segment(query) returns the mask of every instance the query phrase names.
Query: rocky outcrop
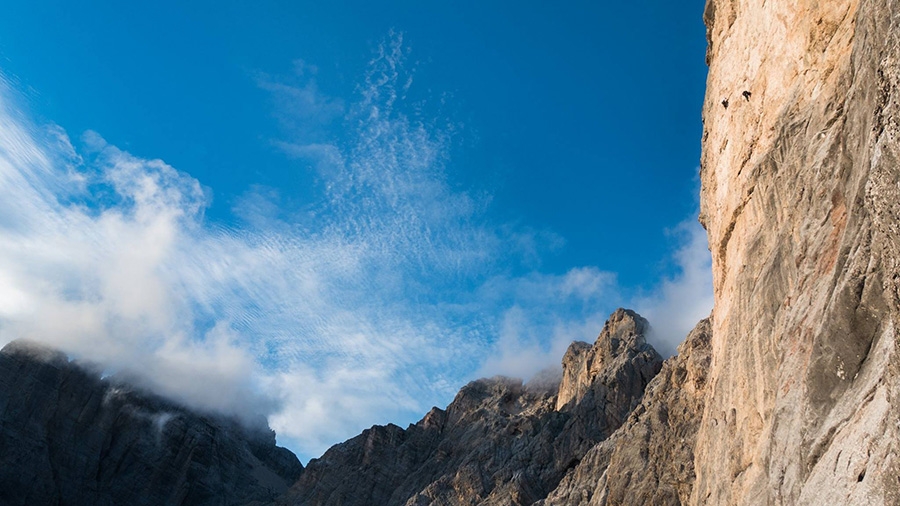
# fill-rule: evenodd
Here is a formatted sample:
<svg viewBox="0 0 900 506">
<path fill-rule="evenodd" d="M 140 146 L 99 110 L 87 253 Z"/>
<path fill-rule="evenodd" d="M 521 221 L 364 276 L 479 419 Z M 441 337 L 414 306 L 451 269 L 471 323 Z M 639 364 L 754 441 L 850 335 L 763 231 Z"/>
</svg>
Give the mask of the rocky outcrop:
<svg viewBox="0 0 900 506">
<path fill-rule="evenodd" d="M 10 343 L 0 351 L 0 503 L 4 506 L 50 504 L 81 505 L 248 505 L 270 503 L 299 477 L 303 467 L 292 453 L 275 445 L 274 433 L 264 425 L 254 428 L 215 417 L 198 414 L 151 395 L 143 394 L 113 380 L 104 378 L 69 360 L 64 354 L 22 341 Z"/>
<path fill-rule="evenodd" d="M 530 389 L 520 381 L 507 378 L 494 378 L 475 381 L 464 387 L 445 411 L 435 408 L 421 421 L 405 430 L 393 425 L 373 427 L 355 438 L 331 448 L 320 458 L 310 461 L 307 471 L 285 500 L 284 504 L 344 504 L 348 505 L 393 504 L 474 504 L 490 496 L 518 496 L 524 504 L 534 502 L 530 495 L 550 492 L 539 488 L 541 475 L 554 467 L 554 438 L 566 423 L 562 416 L 554 415 L 552 407 L 553 392 Z"/>
<path fill-rule="evenodd" d="M 707 319 L 700 322 L 679 347 L 677 355 L 667 360 L 659 373 L 648 385 L 640 404 L 631 414 L 626 423 L 609 438 L 592 448 L 541 505 L 546 506 L 590 505 L 601 506 L 642 504 L 663 506 L 688 504 L 694 481 L 693 455 L 707 390 L 710 357 L 711 321 Z"/>
<path fill-rule="evenodd" d="M 659 354 L 643 341 L 648 322 L 633 312 L 619 309 L 611 316 L 594 345 L 574 343 L 564 359 L 565 402 L 559 403 L 557 384 L 547 387 L 547 382 L 524 384 L 519 380 L 500 378 L 474 381 L 462 389 L 445 411 L 435 408 L 419 422 L 405 429 L 393 425 L 373 427 L 355 438 L 331 448 L 319 459 L 312 460 L 300 480 L 280 502 L 292 505 L 530 505 L 546 497 L 593 446 L 613 433 L 639 403 L 645 387 L 662 366 Z"/>
<path fill-rule="evenodd" d="M 900 258 L 900 58 L 900 0 L 827 0 L 807 4 L 784 0 L 710 0 L 706 9 L 710 69 L 704 115 L 701 218 L 708 231 L 713 260 L 715 303 L 709 387 L 695 455 L 696 480 L 692 504 L 900 504 L 897 455 L 900 438 L 900 376 L 898 372 L 898 262 Z"/>
<path fill-rule="evenodd" d="M 650 328 L 648 321 L 631 310 L 618 309 L 609 318 L 595 343 L 574 342 L 563 357 L 563 376 L 559 388 L 556 407 L 558 411 L 571 411 L 580 405 L 588 403 L 623 408 L 625 416 L 631 409 L 626 399 L 639 399 L 647 382 L 658 372 L 661 357 L 644 339 Z M 621 424 L 622 411 L 605 413 L 605 417 L 618 419 L 617 425 Z"/>
</svg>

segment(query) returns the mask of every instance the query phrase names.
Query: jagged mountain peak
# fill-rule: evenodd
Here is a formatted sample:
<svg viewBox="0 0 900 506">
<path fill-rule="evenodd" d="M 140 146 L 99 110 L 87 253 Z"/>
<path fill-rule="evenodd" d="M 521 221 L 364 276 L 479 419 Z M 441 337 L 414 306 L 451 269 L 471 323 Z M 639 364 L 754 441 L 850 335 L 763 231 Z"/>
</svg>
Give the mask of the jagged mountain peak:
<svg viewBox="0 0 900 506">
<path fill-rule="evenodd" d="M 645 385 L 658 372 L 662 359 L 658 352 L 646 342 L 645 337 L 650 328 L 649 322 L 634 311 L 621 308 L 612 313 L 593 345 L 582 342 L 573 342 L 562 359 L 563 371 L 556 404 L 556 410 L 571 410 L 588 395 L 608 396 L 608 391 L 616 391 L 622 388 L 629 389 L 633 385 Z M 634 397 L 634 392 L 630 392 L 630 396 Z"/>
<path fill-rule="evenodd" d="M 614 313 L 596 345 L 586 345 L 588 354 L 592 352 L 609 359 L 593 361 L 592 375 L 576 378 L 583 393 L 564 410 L 557 410 L 557 394 L 570 368 L 564 363 L 563 377 L 551 372 L 526 384 L 520 379 L 499 376 L 472 381 L 463 387 L 445 411 L 433 408 L 423 420 L 405 430 L 392 426 L 376 426 L 326 452 L 321 459 L 311 460 L 302 478 L 280 502 L 293 505 L 374 505 L 477 504 L 530 505 L 545 498 L 590 448 L 614 432 L 638 403 L 648 382 L 660 368 L 661 357 L 642 340 L 648 326 L 645 320 L 632 311 L 621 310 Z"/>
</svg>

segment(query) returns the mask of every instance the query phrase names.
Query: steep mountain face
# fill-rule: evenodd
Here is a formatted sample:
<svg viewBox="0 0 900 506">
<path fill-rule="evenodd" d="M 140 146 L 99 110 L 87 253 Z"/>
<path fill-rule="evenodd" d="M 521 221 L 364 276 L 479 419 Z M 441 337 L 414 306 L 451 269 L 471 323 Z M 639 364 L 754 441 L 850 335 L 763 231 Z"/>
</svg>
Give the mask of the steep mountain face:
<svg viewBox="0 0 900 506">
<path fill-rule="evenodd" d="M 665 361 L 661 371 L 648 385 L 640 404 L 632 413 L 627 422 L 608 439 L 594 446 L 545 501 L 537 504 L 545 506 L 592 505 L 634 505 L 675 506 L 689 503 L 694 481 L 693 454 L 704 406 L 710 359 L 711 320 L 705 319 L 699 323 L 679 347 L 677 355 Z"/>
<path fill-rule="evenodd" d="M 462 389 L 445 411 L 435 408 L 426 417 L 405 430 L 395 426 L 377 426 L 327 451 L 322 458 L 311 461 L 302 477 L 279 503 L 294 505 L 531 505 L 547 496 L 593 446 L 613 434 L 639 402 L 645 387 L 661 368 L 661 356 L 643 340 L 649 324 L 633 311 L 619 310 L 612 315 L 594 345 L 574 343 L 566 354 L 561 392 L 558 397 L 559 379 L 538 381 L 523 385 L 520 380 L 500 378 L 474 381 Z"/>
<path fill-rule="evenodd" d="M 900 361 L 897 357 L 900 273 L 900 144 L 900 0 L 823 0 L 807 3 L 785 0 L 710 0 L 706 9 L 710 69 L 704 115 L 701 218 L 707 229 L 713 258 L 715 301 L 709 385 L 695 453 L 696 482 L 690 501 L 695 504 L 900 504 L 897 455 L 900 438 Z"/>
<path fill-rule="evenodd" d="M 70 361 L 61 353 L 25 342 L 12 342 L 0 351 L 0 504 L 5 506 L 54 504 L 77 505 L 248 505 L 270 503 L 296 480 L 303 468 L 291 452 L 275 446 L 274 434 L 265 425 L 255 430 L 226 420 L 198 415 L 151 395 L 141 394 L 123 385 L 100 379 L 98 375 Z"/>
</svg>

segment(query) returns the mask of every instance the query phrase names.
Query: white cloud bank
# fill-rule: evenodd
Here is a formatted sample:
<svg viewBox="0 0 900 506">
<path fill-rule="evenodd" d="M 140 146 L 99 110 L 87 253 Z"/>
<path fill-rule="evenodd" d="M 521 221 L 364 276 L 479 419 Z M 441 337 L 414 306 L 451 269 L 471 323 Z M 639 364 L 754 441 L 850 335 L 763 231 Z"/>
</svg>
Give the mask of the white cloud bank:
<svg viewBox="0 0 900 506">
<path fill-rule="evenodd" d="M 0 81 L 0 344 L 25 336 L 103 364 L 107 369 L 128 371 L 150 388 L 195 407 L 240 415 L 268 414 L 271 427 L 305 459 L 375 423 L 414 419 L 434 404 L 449 401 L 463 381 L 477 374 L 529 375 L 559 360 L 571 340 L 592 340 L 621 296 L 613 275 L 590 266 L 559 275 L 529 272 L 537 251 L 558 246 L 558 236 L 490 225 L 482 215 L 486 201 L 449 188 L 443 170 L 447 147 L 442 133 L 395 110 L 411 80 L 401 72 L 405 51 L 398 36 L 379 48 L 356 104 L 347 107 L 347 123 L 356 126 L 350 142 L 339 144 L 296 138 L 276 143 L 288 154 L 317 161 L 326 194 L 311 207 L 314 218 L 292 222 L 279 219 L 277 193 L 264 189 L 251 190 L 235 210 L 244 225 L 230 228 L 208 222 L 204 215 L 211 194 L 197 180 L 159 160 L 142 159 L 107 144 L 93 131 L 74 144 L 59 127 L 34 125 L 16 104 L 14 90 Z M 677 323 L 660 325 L 681 339 L 698 317 L 679 301 L 708 300 L 698 238 L 678 254 L 682 275 L 663 284 L 659 293 L 642 301 L 650 316 Z M 317 96 L 317 88 L 306 85 L 297 93 L 269 81 L 270 90 L 302 101 L 303 114 L 320 119 L 344 108 L 343 102 Z"/>
</svg>

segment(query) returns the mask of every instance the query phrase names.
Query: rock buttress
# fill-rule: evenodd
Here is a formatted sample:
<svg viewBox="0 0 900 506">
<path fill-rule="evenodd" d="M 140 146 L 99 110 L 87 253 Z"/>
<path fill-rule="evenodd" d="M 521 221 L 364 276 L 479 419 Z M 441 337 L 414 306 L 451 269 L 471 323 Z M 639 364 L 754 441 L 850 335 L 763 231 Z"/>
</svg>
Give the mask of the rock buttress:
<svg viewBox="0 0 900 506">
<path fill-rule="evenodd" d="M 712 253 L 715 303 L 709 391 L 697 441 L 694 504 L 900 504 L 897 462 L 898 424 L 898 262 L 900 258 L 900 126 L 900 0 L 829 0 L 807 3 L 784 0 L 710 0 L 706 9 L 709 73 L 705 105 L 701 183 L 701 220 L 707 228 Z M 733 107 L 723 108 L 719 102 L 729 98 Z"/>
<path fill-rule="evenodd" d="M 608 439 L 596 444 L 540 506 L 567 506 L 580 505 L 603 506 L 644 504 L 658 506 L 678 506 L 689 503 L 694 481 L 693 455 L 707 390 L 710 358 L 711 320 L 706 318 L 700 322 L 679 347 L 677 355 L 666 360 L 661 370 L 649 384 L 639 406 L 632 412 L 625 424 Z"/>
</svg>

